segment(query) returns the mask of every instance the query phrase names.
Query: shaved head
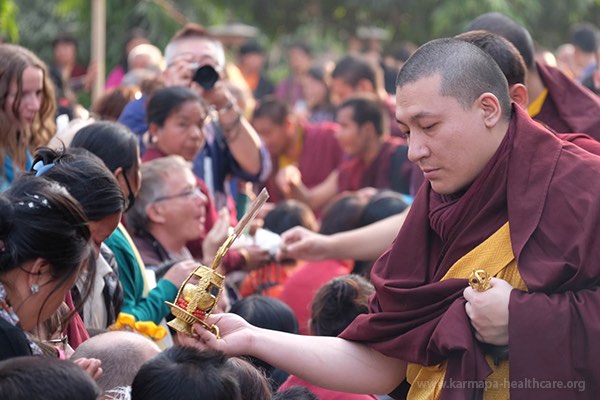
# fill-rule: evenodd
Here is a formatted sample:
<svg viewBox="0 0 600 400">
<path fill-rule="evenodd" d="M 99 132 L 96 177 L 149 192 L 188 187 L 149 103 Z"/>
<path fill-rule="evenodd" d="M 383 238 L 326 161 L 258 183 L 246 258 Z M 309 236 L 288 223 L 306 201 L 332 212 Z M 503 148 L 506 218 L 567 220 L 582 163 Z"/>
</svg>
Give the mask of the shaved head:
<svg viewBox="0 0 600 400">
<path fill-rule="evenodd" d="M 143 363 L 158 354 L 160 350 L 156 344 L 150 340 L 136 333 L 124 331 L 110 331 L 92 337 L 84 342 L 77 348 L 72 357 L 73 360 L 80 358 L 95 358 L 101 360 L 102 363 L 103 373 L 97 381 L 98 385 L 105 391 L 118 387 L 131 385 L 135 375 Z"/>
<path fill-rule="evenodd" d="M 415 82 L 421 79 L 437 75 L 441 77 L 440 95 L 453 97 L 466 109 L 470 108 L 477 99 L 484 93 L 488 92 L 493 94 L 498 100 L 502 109 L 504 118 L 508 120 L 510 116 L 511 106 L 507 81 L 502 71 L 496 62 L 486 53 L 474 45 L 461 40 L 445 38 L 431 41 L 422 46 L 412 55 L 399 72 L 396 83 L 399 90 L 404 86 Z"/>
<path fill-rule="evenodd" d="M 471 43 L 482 49 L 496 61 L 507 79 L 509 86 L 516 84 L 525 84 L 526 66 L 521 55 L 514 45 L 502 36 L 486 31 L 479 30 L 466 32 L 454 37 L 456 38 Z"/>
<path fill-rule="evenodd" d="M 497 12 L 490 12 L 479 16 L 469 23 L 465 31 L 484 30 L 497 34 L 505 38 L 513 44 L 519 51 L 528 69 L 535 68 L 534 49 L 533 40 L 529 32 L 526 28 L 507 16 Z"/>
</svg>

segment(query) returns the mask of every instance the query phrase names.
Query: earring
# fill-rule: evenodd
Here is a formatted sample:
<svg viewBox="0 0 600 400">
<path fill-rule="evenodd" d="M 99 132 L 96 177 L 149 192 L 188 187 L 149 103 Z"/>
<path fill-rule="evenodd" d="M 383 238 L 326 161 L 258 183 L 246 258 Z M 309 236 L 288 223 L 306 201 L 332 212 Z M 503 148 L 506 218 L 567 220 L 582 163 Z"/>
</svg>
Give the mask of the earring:
<svg viewBox="0 0 600 400">
<path fill-rule="evenodd" d="M 39 285 L 37 283 L 33 283 L 30 288 L 31 293 L 34 294 L 38 293 L 39 291 Z"/>
</svg>

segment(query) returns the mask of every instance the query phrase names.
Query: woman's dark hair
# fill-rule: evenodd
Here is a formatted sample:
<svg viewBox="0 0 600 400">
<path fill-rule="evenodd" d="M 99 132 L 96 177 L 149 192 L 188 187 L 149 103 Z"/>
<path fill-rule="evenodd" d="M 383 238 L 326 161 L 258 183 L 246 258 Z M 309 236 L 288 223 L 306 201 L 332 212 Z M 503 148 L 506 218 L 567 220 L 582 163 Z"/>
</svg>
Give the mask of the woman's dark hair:
<svg viewBox="0 0 600 400">
<path fill-rule="evenodd" d="M 0 399 L 23 400 L 37 399 L 54 400 L 72 399 L 85 400 L 94 400 L 101 395 L 101 391 L 91 377 L 81 368 L 70 361 L 52 358 L 26 356 L 8 359 L 0 363 Z"/>
<path fill-rule="evenodd" d="M 101 159 L 109 170 L 114 173 L 120 166 L 125 173 L 138 166 L 138 145 L 138 141 L 135 135 L 128 128 L 121 124 L 113 122 L 104 121 L 102 122 L 95 122 L 80 129 L 74 137 L 69 148 L 82 148 L 92 153 Z"/>
<path fill-rule="evenodd" d="M 359 223 L 360 217 L 368 201 L 366 197 L 356 192 L 350 193 L 342 193 L 335 198 L 324 208 L 319 232 L 325 235 L 329 235 L 354 229 L 359 227 Z"/>
<path fill-rule="evenodd" d="M 294 386 L 286 390 L 278 392 L 273 396 L 272 400 L 320 400 L 317 396 L 307 388 L 303 386 Z"/>
<path fill-rule="evenodd" d="M 313 231 L 317 230 L 318 223 L 314 214 L 310 208 L 306 204 L 296 200 L 288 199 L 277 204 L 264 218 L 264 228 L 269 230 L 275 233 L 280 234 L 296 226 L 302 226 Z"/>
<path fill-rule="evenodd" d="M 112 121 L 117 121 L 123 110 L 128 103 L 136 99 L 136 97 L 141 90 L 139 87 L 130 85 L 126 86 L 121 85 L 108 90 L 92 104 L 92 112 L 97 119 Z"/>
<path fill-rule="evenodd" d="M 388 189 L 384 190 L 381 190 L 370 198 L 361 215 L 360 214 L 359 226 L 365 226 L 381 220 L 404 211 L 408 206 L 403 197 L 400 193 Z"/>
<path fill-rule="evenodd" d="M 312 303 L 311 330 L 314 335 L 323 336 L 338 336 L 358 315 L 368 313 L 368 298 L 374 291 L 373 285 L 363 277 L 358 275 L 344 275 L 333 279 L 321 287 L 317 292 Z"/>
<path fill-rule="evenodd" d="M 48 148 L 39 148 L 33 162 L 34 168 L 33 172 L 46 178 L 57 182 L 64 186 L 69 192 L 81 205 L 89 221 L 98 221 L 110 215 L 124 211 L 126 202 L 123 194 L 115 178 L 99 158 L 86 150 L 77 148 L 59 151 Z"/>
<path fill-rule="evenodd" d="M 0 195 L 0 239 L 2 243 L 0 250 L 0 274 L 22 266 L 27 262 L 40 258 L 45 260 L 52 266 L 52 276 L 57 282 L 55 288 L 60 287 L 78 272 L 81 265 L 91 255 L 90 233 L 84 211 L 74 198 L 59 184 L 43 178 L 25 176 L 16 180 L 4 194 Z M 94 263 L 90 268 L 96 268 Z"/>
<path fill-rule="evenodd" d="M 147 119 L 148 125 L 154 123 L 160 127 L 164 126 L 165 121 L 172 113 L 176 111 L 185 103 L 191 101 L 196 101 L 204 106 L 204 102 L 201 97 L 189 88 L 176 86 L 174 87 L 169 87 L 158 90 L 152 95 L 147 104 Z"/>
<path fill-rule="evenodd" d="M 230 366 L 235 375 L 241 391 L 242 400 L 267 400 L 271 398 L 271 388 L 267 378 L 264 373 L 248 361 L 238 357 L 232 357 L 227 360 L 227 365 Z"/>
<path fill-rule="evenodd" d="M 404 199 L 403 195 L 397 192 L 387 189 L 380 191 L 371 197 L 360 215 L 358 227 L 362 227 L 368 225 L 404 211 L 408 206 Z M 353 273 L 368 277 L 375 260 L 355 260 L 354 267 L 352 271 Z"/>
<path fill-rule="evenodd" d="M 201 351 L 193 347 L 176 346 L 167 349 L 145 363 L 140 369 L 133 380 L 131 394 L 131 400 L 161 400 L 169 398 L 183 400 L 207 399 L 216 400 L 242 400 L 242 396 L 235 372 L 227 363 L 228 358 L 224 353 L 212 350 Z"/>
<path fill-rule="evenodd" d="M 239 315 L 252 325 L 262 328 L 284 332 L 297 334 L 299 330 L 298 321 L 293 311 L 288 305 L 277 299 L 271 297 L 259 295 L 253 295 L 243 298 L 233 304 L 230 309 L 231 313 Z M 270 381 L 271 386 L 274 391 L 284 382 L 288 375 L 282 371 L 259 359 L 252 357 L 246 357 L 256 367 L 265 372 Z"/>
<path fill-rule="evenodd" d="M 243 298 L 236 302 L 231 307 L 230 312 L 239 315 L 251 324 L 258 327 L 273 330 L 290 333 L 298 333 L 298 322 L 296 316 L 288 305 L 277 299 L 270 297 L 259 295 L 253 295 Z"/>
</svg>

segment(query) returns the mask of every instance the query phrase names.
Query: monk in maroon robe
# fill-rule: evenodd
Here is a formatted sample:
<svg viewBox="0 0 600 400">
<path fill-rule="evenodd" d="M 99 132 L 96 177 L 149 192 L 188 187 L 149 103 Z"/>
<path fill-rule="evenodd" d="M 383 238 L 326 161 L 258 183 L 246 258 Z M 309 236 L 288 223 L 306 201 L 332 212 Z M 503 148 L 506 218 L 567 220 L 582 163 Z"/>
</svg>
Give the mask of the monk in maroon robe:
<svg viewBox="0 0 600 400">
<path fill-rule="evenodd" d="M 383 142 L 379 151 L 374 160 L 367 164 L 361 157 L 353 157 L 343 162 L 339 169 L 337 188 L 339 192 L 348 191 L 353 191 L 369 187 L 381 189 L 391 189 L 398 192 L 412 195 L 416 193 L 423 181 L 422 175 L 416 166 L 407 160 L 407 147 L 401 139 L 394 137 L 388 137 Z"/>
<path fill-rule="evenodd" d="M 267 147 L 271 155 L 273 170 L 265 185 L 270 195 L 270 201 L 276 203 L 285 199 L 289 194 L 283 192 L 277 184 L 277 174 L 287 166 L 296 166 L 302 174 L 306 186 L 311 188 L 319 184 L 328 177 L 331 172 L 338 167 L 343 158 L 343 153 L 335 137 L 338 127 L 336 123 L 326 122 L 315 124 L 311 124 L 293 118 L 284 102 L 273 99 L 265 99 L 255 110 L 252 123 Z"/>
<path fill-rule="evenodd" d="M 262 330 L 229 315 L 213 316 L 221 331 L 220 340 L 198 326 L 195 331 L 204 345 L 231 353 L 253 355 L 317 385 L 355 393 L 381 393 L 399 385 L 406 377 L 412 385 L 408 398 L 459 399 L 501 398 L 524 399 L 594 399 L 600 388 L 600 368 L 595 357 L 600 353 L 600 263 L 600 185 L 593 185 L 600 175 L 600 158 L 559 138 L 529 118 L 521 108 L 511 105 L 507 82 L 497 64 L 476 46 L 453 39 L 439 39 L 422 46 L 406 63 L 398 75 L 396 116 L 409 142 L 409 159 L 419 165 L 429 183 L 419 190 L 410 212 L 390 250 L 374 265 L 371 279 L 377 290 L 370 303 L 371 313 L 357 318 L 338 338 L 300 337 Z M 479 292 L 469 286 L 469 270 L 484 269 L 495 277 Z"/>
<path fill-rule="evenodd" d="M 535 61 L 535 52 L 533 39 L 526 28 L 507 16 L 497 12 L 490 12 L 479 16 L 469 23 L 466 31 L 483 30 L 495 33 L 509 40 L 518 50 L 522 57 L 527 69 L 527 87 L 529 91 L 530 101 L 528 112 L 531 117 L 547 126 L 552 130 L 559 133 L 566 133 L 575 132 L 587 134 L 600 141 L 600 98 L 577 82 L 568 77 L 558 69 Z"/>
<path fill-rule="evenodd" d="M 538 113 L 531 116 L 536 120 L 540 121 L 559 133 L 580 132 L 587 134 L 600 141 L 600 97 L 567 76 L 557 68 L 545 64 L 537 63 L 537 71 L 547 90 L 547 96 Z"/>
</svg>

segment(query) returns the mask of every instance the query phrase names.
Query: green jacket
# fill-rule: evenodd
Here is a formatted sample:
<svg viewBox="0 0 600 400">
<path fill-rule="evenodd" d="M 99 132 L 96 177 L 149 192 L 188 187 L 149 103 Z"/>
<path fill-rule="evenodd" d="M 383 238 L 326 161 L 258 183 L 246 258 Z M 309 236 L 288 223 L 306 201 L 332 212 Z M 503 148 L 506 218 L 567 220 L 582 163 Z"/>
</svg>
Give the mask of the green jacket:
<svg viewBox="0 0 600 400">
<path fill-rule="evenodd" d="M 132 247 L 134 243 L 127 239 L 125 228 L 120 224 L 110 237 L 104 242 L 114 253 L 118 266 L 119 274 L 119 278 L 123 287 L 124 297 L 122 312 L 132 314 L 139 321 L 152 321 L 157 324 L 171 312 L 164 301 L 173 301 L 177 294 L 178 288 L 171 282 L 162 278 L 157 282 L 157 286 L 149 291 L 148 295 L 144 298 L 144 278 L 142 272 L 144 266 L 139 264 Z"/>
</svg>

